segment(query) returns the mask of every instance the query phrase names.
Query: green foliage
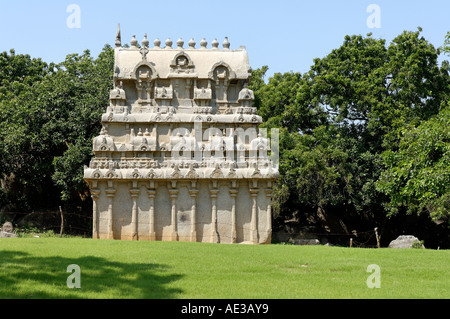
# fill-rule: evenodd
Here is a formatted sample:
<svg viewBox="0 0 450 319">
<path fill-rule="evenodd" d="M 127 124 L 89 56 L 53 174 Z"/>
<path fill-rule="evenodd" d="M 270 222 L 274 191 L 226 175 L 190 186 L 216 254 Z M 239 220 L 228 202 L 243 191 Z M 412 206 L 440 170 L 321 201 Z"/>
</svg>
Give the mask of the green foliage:
<svg viewBox="0 0 450 319">
<path fill-rule="evenodd" d="M 435 219 L 449 218 L 450 207 L 450 106 L 448 102 L 446 107 L 437 115 L 415 127 L 409 126 L 403 128 L 398 151 L 390 151 L 383 152 L 383 161 L 386 167 L 378 183 L 379 189 L 390 196 L 390 201 L 387 205 L 390 214 L 396 214 L 400 207 L 406 207 L 408 213 L 415 213 L 419 214 L 425 211 Z"/>
<path fill-rule="evenodd" d="M 84 166 L 83 166 L 92 155 L 92 144 L 87 140 L 76 141 L 76 144 L 69 144 L 67 149 L 62 156 L 55 157 L 53 161 L 55 172 L 52 176 L 53 179 L 62 190 L 61 194 L 61 198 L 63 201 L 67 201 L 73 198 L 73 196 L 77 194 L 87 196 L 86 184 L 83 179 Z"/>
<path fill-rule="evenodd" d="M 415 241 L 411 246 L 411 248 L 418 249 L 422 249 L 424 248 L 423 243 L 424 245 L 424 241 Z"/>
<path fill-rule="evenodd" d="M 404 32 L 386 46 L 385 40 L 357 35 L 345 37 L 343 44 L 322 59 L 315 59 L 310 71 L 304 74 L 294 73 L 276 74 L 263 86 L 259 80 L 255 93 L 258 99 L 259 113 L 265 121 L 263 126 L 280 128 L 280 177 L 274 191 L 274 210 L 287 220 L 301 208 L 302 214 L 313 214 L 318 209 L 351 212 L 378 217 L 385 216 L 387 206 L 392 215 L 407 197 L 409 211 L 419 212 L 426 207 L 431 216 L 442 216 L 448 208 L 449 193 L 448 160 L 442 150 L 447 133 L 440 111 L 450 96 L 448 64 L 444 62 L 440 68 L 437 62 L 439 51 L 420 35 L 421 28 L 416 32 Z M 423 156 L 414 157 L 421 147 L 409 151 L 410 157 L 398 157 L 397 151 L 408 146 L 412 147 L 422 139 L 407 133 L 431 118 L 436 118 L 439 113 L 441 119 L 440 126 L 433 120 L 427 130 L 434 128 L 435 139 L 442 142 L 433 155 L 436 161 L 425 160 L 431 150 L 425 151 Z M 400 163 L 404 164 L 404 175 L 391 171 Z M 265 74 L 266 69 L 254 70 L 254 75 L 258 78 Z M 417 166 L 417 174 L 409 170 L 407 165 Z M 425 135 L 423 141 L 432 142 Z M 422 158 L 424 162 L 412 164 Z M 419 132 L 426 129 L 418 127 Z"/>
<path fill-rule="evenodd" d="M 437 60 L 439 51 L 433 47 L 430 43 L 420 36 L 420 27 L 418 32 L 404 32 L 393 40 L 389 47 L 387 53 L 389 58 L 386 68 L 389 79 L 386 96 L 382 103 L 375 106 L 371 123 L 373 127 L 380 127 L 385 134 L 383 141 L 385 147 L 393 149 L 398 146 L 399 134 L 405 125 L 418 125 L 421 120 L 425 120 L 438 113 L 442 102 L 448 98 L 450 90 L 448 72 L 443 68 L 438 67 Z"/>
<path fill-rule="evenodd" d="M 66 132 L 68 136 L 61 136 L 60 143 L 66 146 L 63 155 L 55 157 L 53 161 L 54 169 L 53 179 L 62 191 L 62 200 L 66 201 L 71 199 L 77 194 L 85 197 L 88 193 L 87 186 L 83 179 L 83 167 L 88 164 L 92 155 L 92 138 L 98 134 L 100 127 L 99 119 L 104 111 L 104 107 L 108 104 L 109 92 L 112 88 L 113 52 L 112 47 L 106 46 L 96 60 L 92 59 L 87 51 L 83 56 L 72 55 L 67 57 L 65 62 L 61 64 L 62 69 L 60 70 L 63 80 L 57 79 L 48 86 L 50 88 L 55 85 L 63 85 L 57 92 L 56 96 L 67 96 L 69 100 L 62 100 L 59 109 L 68 112 L 57 122 L 49 121 L 50 126 L 59 123 L 64 127 L 52 129 L 53 135 L 58 132 Z M 57 112 L 57 116 L 62 116 L 61 112 Z"/>
<path fill-rule="evenodd" d="M 446 34 L 443 46 L 440 48 L 448 55 L 450 55 L 450 31 Z"/>
<path fill-rule="evenodd" d="M 47 165 L 40 160 L 42 152 L 37 137 L 41 128 L 39 124 L 40 112 L 36 98 L 36 87 L 38 83 L 51 74 L 54 65 L 49 66 L 39 59 L 32 59 L 27 55 L 16 55 L 13 49 L 9 55 L 4 51 L 0 56 L 0 128 L 0 177 L 2 181 L 2 190 L 4 203 L 12 204 L 22 209 L 30 209 L 29 202 L 36 201 L 43 192 L 32 185 L 44 186 L 41 176 Z"/>
<path fill-rule="evenodd" d="M 30 210 L 58 204 L 58 188 L 62 193 L 62 200 L 73 199 L 77 192 L 84 194 L 87 188 L 82 182 L 82 177 L 79 173 L 84 164 L 88 164 L 91 153 L 86 150 L 91 144 L 92 139 L 100 130 L 99 118 L 108 102 L 108 94 L 112 84 L 113 60 L 113 51 L 110 46 L 106 46 L 97 59 L 91 57 L 89 51 L 85 51 L 82 55 L 74 54 L 67 56 L 65 61 L 57 65 L 53 64 L 48 65 L 39 60 L 32 59 L 27 55 L 15 55 L 13 50 L 10 55 L 4 52 L 0 56 L 0 64 L 5 67 L 0 68 L 0 121 L 2 129 L 0 133 L 0 176 L 3 180 L 2 191 L 11 210 Z"/>
</svg>

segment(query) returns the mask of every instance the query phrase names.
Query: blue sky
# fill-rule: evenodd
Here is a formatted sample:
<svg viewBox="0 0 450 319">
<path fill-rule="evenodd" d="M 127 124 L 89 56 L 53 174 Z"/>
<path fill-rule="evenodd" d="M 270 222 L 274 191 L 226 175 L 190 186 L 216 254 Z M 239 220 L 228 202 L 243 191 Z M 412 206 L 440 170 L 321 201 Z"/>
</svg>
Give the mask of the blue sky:
<svg viewBox="0 0 450 319">
<path fill-rule="evenodd" d="M 96 57 L 106 43 L 114 45 L 117 23 L 121 23 L 122 43 L 128 43 L 134 33 L 139 42 L 147 32 L 151 45 L 157 36 L 163 43 L 168 36 L 175 42 L 180 36 L 187 43 L 192 36 L 199 47 L 200 39 L 207 38 L 209 48 L 214 37 L 221 43 L 226 35 L 231 43 L 231 49 L 245 45 L 249 54 L 250 63 L 254 69 L 265 65 L 269 66 L 269 76 L 276 72 L 298 71 L 303 73 L 309 70 L 314 58 L 324 56 L 342 44 L 345 35 L 373 33 L 373 37 L 386 39 L 388 43 L 404 30 L 416 31 L 418 26 L 423 28 L 423 36 L 438 48 L 443 44 L 445 34 L 450 30 L 450 0 L 409 1 L 401 0 L 343 0 L 339 1 L 325 0 L 304 1 L 298 0 L 239 0 L 224 1 L 210 0 L 119 1 L 73 0 L 10 1 L 0 0 L 0 51 L 9 51 L 12 47 L 19 53 L 41 58 L 47 62 L 62 62 L 67 54 L 81 53 L 87 48 Z M 80 9 L 80 28 L 69 28 L 66 21 L 73 12 L 66 12 L 69 4 L 76 4 Z M 380 28 L 369 28 L 367 20 L 374 12 L 366 12 L 369 4 L 376 4 L 380 10 Z"/>
</svg>

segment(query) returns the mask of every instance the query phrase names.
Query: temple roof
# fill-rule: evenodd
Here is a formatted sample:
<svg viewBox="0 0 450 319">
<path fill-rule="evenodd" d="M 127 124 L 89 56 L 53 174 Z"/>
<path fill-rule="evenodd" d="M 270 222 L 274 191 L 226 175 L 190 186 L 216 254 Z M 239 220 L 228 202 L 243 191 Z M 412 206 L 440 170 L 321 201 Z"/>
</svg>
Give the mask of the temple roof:
<svg viewBox="0 0 450 319">
<path fill-rule="evenodd" d="M 177 70 L 173 68 L 176 64 L 176 59 L 182 55 L 187 58 L 189 66 L 189 72 L 182 74 L 182 77 L 189 77 L 202 79 L 213 78 L 213 72 L 215 68 L 221 65 L 225 67 L 229 70 L 229 79 L 248 79 L 251 75 L 251 69 L 246 49 L 242 46 L 238 49 L 229 49 L 229 44 L 228 39 L 224 39 L 223 48 L 219 49 L 217 40 L 212 42 L 213 48 L 206 48 L 206 40 L 203 39 L 200 43 L 201 47 L 195 48 L 195 41 L 191 40 L 188 48 L 183 48 L 184 41 L 179 39 L 175 48 L 172 48 L 172 41 L 168 39 L 164 48 L 160 47 L 160 41 L 157 39 L 153 48 L 149 48 L 144 44 L 140 49 L 134 36 L 131 42 L 131 47 L 127 48 L 116 45 L 115 52 L 115 78 L 119 80 L 122 79 L 135 79 L 137 67 L 144 65 L 148 65 L 152 71 L 152 78 L 164 79 L 177 77 Z M 146 35 L 142 43 L 147 44 Z"/>
</svg>

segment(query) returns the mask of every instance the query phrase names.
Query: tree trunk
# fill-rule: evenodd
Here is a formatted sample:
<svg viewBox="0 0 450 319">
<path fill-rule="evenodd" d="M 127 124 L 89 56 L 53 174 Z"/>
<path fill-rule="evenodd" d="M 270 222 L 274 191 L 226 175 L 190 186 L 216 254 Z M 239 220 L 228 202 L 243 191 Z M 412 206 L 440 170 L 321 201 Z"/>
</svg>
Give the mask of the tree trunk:
<svg viewBox="0 0 450 319">
<path fill-rule="evenodd" d="M 59 206 L 59 209 L 61 218 L 61 222 L 60 233 L 59 237 L 61 238 L 63 233 L 64 225 L 64 221 L 63 212 L 61 206 Z"/>
</svg>

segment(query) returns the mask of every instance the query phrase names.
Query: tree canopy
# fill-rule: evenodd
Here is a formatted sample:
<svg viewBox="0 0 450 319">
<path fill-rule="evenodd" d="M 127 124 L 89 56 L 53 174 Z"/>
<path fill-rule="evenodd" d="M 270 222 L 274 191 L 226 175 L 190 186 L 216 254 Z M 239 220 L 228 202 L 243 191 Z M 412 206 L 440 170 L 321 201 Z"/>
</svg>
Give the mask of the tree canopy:
<svg viewBox="0 0 450 319">
<path fill-rule="evenodd" d="M 108 102 L 109 91 L 112 86 L 113 52 L 111 46 L 106 46 L 96 60 L 92 58 L 88 50 L 81 55 L 75 54 L 69 55 L 62 63 L 49 65 L 38 59 L 33 59 L 26 55 L 17 55 L 13 52 L 1 54 L 0 117 L 1 128 L 0 135 L 0 176 L 2 176 L 2 205 L 14 210 L 30 211 L 39 208 L 53 206 L 61 200 L 66 201 L 77 199 L 79 195 L 86 196 L 87 189 L 82 179 L 83 165 L 88 163 L 91 155 L 92 139 L 100 130 L 99 118 Z"/>
<path fill-rule="evenodd" d="M 369 34 L 365 37 L 360 35 L 346 36 L 342 45 L 323 58 L 315 60 L 309 71 L 302 75 L 295 73 L 276 74 L 261 86 L 261 79 L 268 67 L 254 71 L 254 77 L 258 78 L 254 89 L 258 97 L 259 111 L 268 127 L 280 127 L 280 177 L 275 194 L 275 211 L 287 221 L 294 215 L 312 216 L 318 219 L 329 211 L 341 218 L 357 215 L 371 216 L 373 224 L 402 211 L 409 213 L 428 213 L 433 218 L 448 220 L 449 214 L 448 102 L 450 97 L 449 72 L 448 61 L 438 65 L 439 50 L 421 36 L 421 28 L 415 32 L 403 32 L 388 45 L 384 39 L 375 39 Z"/>
</svg>

